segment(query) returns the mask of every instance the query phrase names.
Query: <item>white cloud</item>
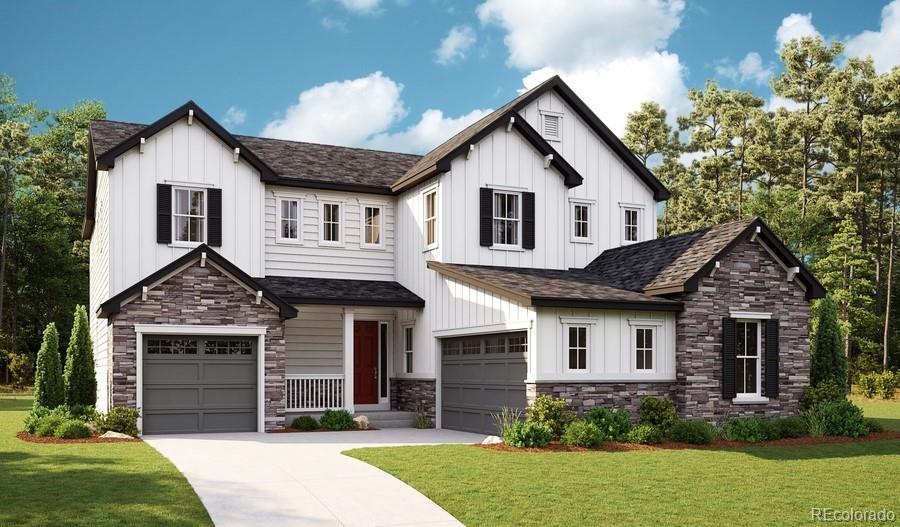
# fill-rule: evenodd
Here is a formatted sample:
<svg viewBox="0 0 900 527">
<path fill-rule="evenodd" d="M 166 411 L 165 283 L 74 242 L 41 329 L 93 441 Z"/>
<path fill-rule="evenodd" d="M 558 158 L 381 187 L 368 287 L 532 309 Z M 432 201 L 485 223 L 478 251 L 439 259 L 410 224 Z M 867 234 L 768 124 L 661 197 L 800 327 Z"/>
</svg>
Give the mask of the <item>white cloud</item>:
<svg viewBox="0 0 900 527">
<path fill-rule="evenodd" d="M 872 56 L 878 73 L 887 72 L 893 66 L 900 64 L 900 0 L 895 0 L 882 9 L 881 18 L 881 27 L 879 31 L 865 31 L 848 39 L 845 46 L 845 54 L 849 56 L 862 57 Z"/>
<path fill-rule="evenodd" d="M 320 20 L 320 24 L 324 29 L 329 30 L 333 30 L 341 32 L 347 32 L 348 30 L 346 21 L 326 16 Z"/>
<path fill-rule="evenodd" d="M 242 125 L 246 121 L 247 113 L 244 109 L 234 106 L 229 106 L 221 120 L 222 125 L 228 128 L 236 127 Z"/>
<path fill-rule="evenodd" d="M 473 111 L 460 117 L 447 117 L 440 110 L 428 109 L 421 116 L 418 122 L 401 131 L 392 131 L 407 114 L 401 95 L 404 86 L 379 72 L 361 78 L 326 83 L 301 92 L 297 103 L 287 108 L 283 116 L 268 123 L 261 132 L 262 136 L 292 140 L 420 153 L 426 152 L 491 111 L 486 109 Z"/>
<path fill-rule="evenodd" d="M 381 0 L 337 0 L 346 10 L 359 14 L 370 14 L 375 12 L 379 7 L 381 3 Z"/>
<path fill-rule="evenodd" d="M 774 72 L 774 67 L 770 64 L 764 66 L 761 56 L 755 52 L 749 52 L 737 65 L 727 62 L 717 65 L 715 69 L 717 75 L 728 78 L 736 82 L 744 83 L 742 82 L 752 81 L 758 84 L 766 84 L 772 76 Z"/>
<path fill-rule="evenodd" d="M 803 14 L 797 13 L 792 13 L 783 19 L 781 24 L 776 32 L 775 38 L 779 49 L 791 40 L 809 36 L 813 37 L 817 36 L 821 37 L 821 34 L 817 31 L 812 22 L 812 13 Z"/>
<path fill-rule="evenodd" d="M 476 9 L 481 23 L 498 25 L 506 31 L 505 43 L 509 51 L 508 63 L 513 66 L 531 70 L 522 81 L 528 88 L 554 74 L 559 74 L 616 133 L 623 133 L 627 114 L 637 109 L 642 101 L 655 100 L 665 107 L 672 117 L 687 108 L 684 68 L 677 54 L 664 51 L 668 39 L 680 24 L 684 4 L 683 0 L 638 0 L 631 2 L 603 1 L 585 2 L 576 9 L 554 8 L 549 10 L 544 0 L 487 0 Z"/>
<path fill-rule="evenodd" d="M 463 25 L 451 28 L 435 52 L 435 61 L 439 64 L 446 65 L 465 58 L 467 52 L 475 43 L 477 38 L 474 29 L 469 26 Z"/>
<path fill-rule="evenodd" d="M 765 111 L 773 112 L 781 108 L 791 111 L 800 109 L 804 107 L 803 103 L 797 102 L 787 98 L 772 94 L 766 103 L 765 107 Z"/>
</svg>

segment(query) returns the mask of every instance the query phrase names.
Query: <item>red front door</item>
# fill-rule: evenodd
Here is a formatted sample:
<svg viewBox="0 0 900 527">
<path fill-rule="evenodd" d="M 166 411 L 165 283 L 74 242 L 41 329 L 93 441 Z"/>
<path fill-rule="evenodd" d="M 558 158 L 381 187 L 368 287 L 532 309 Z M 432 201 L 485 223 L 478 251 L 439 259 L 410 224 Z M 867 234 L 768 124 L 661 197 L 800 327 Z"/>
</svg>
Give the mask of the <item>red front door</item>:
<svg viewBox="0 0 900 527">
<path fill-rule="evenodd" d="M 378 404 L 378 321 L 354 321 L 354 404 Z"/>
</svg>

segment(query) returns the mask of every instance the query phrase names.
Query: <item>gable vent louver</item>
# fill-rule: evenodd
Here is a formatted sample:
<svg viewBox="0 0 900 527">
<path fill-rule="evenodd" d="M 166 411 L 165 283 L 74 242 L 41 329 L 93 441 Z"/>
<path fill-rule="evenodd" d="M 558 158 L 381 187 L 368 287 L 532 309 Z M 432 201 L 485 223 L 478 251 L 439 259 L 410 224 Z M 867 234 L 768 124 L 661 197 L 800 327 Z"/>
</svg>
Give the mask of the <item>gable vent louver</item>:
<svg viewBox="0 0 900 527">
<path fill-rule="evenodd" d="M 543 134 L 546 139 L 558 139 L 559 137 L 560 117 L 556 115 L 543 115 Z"/>
</svg>

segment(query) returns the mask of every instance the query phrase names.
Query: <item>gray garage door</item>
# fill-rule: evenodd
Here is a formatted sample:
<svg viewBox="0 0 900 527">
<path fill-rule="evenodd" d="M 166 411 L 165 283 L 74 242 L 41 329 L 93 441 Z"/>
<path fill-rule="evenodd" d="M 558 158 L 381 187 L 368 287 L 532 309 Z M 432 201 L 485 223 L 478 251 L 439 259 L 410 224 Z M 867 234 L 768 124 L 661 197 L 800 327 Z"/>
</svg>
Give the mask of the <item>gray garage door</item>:
<svg viewBox="0 0 900 527">
<path fill-rule="evenodd" d="M 524 409 L 526 405 L 525 387 L 527 351 L 527 334 L 522 332 L 442 339 L 441 406 L 443 428 L 490 434 L 497 433 L 491 417 L 503 407 Z"/>
<path fill-rule="evenodd" d="M 144 338 L 142 423 L 144 434 L 257 431 L 257 361 L 256 338 L 248 337 L 156 336 Z"/>
</svg>

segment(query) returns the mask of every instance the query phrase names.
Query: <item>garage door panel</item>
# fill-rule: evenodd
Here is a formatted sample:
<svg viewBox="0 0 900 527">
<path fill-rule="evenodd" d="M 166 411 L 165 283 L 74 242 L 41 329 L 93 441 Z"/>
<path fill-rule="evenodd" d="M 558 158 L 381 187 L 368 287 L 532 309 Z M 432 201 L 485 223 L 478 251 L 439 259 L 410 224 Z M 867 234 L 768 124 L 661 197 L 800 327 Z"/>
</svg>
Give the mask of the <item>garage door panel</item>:
<svg viewBox="0 0 900 527">
<path fill-rule="evenodd" d="M 151 387 L 145 387 L 144 391 L 143 404 L 144 408 L 159 409 L 194 408 L 198 407 L 200 403 L 200 389 L 196 387 L 164 386 L 155 386 Z"/>
<path fill-rule="evenodd" d="M 242 412 L 236 411 L 230 411 L 228 412 L 203 412 L 203 426 L 204 432 L 232 432 L 245 431 L 251 428 L 255 430 L 256 426 L 256 411 L 246 411 Z"/>
<path fill-rule="evenodd" d="M 230 386 L 217 388 L 213 387 L 207 387 L 202 390 L 203 404 L 205 408 L 215 407 L 216 408 L 226 408 L 230 407 L 234 408 L 255 409 L 256 405 L 256 390 L 255 386 L 237 387 Z"/>
<path fill-rule="evenodd" d="M 191 363 L 183 361 L 146 361 L 143 374 L 146 383 L 148 379 L 151 383 L 159 381 L 164 381 L 170 384 L 181 382 L 193 383 L 200 379 L 200 364 L 195 362 Z"/>
<path fill-rule="evenodd" d="M 246 363 L 232 364 L 215 362 L 217 363 L 211 363 L 203 364 L 202 371 L 202 381 L 220 383 L 230 381 L 245 383 L 249 379 L 254 379 L 256 375 L 256 365 L 253 363 Z"/>
<path fill-rule="evenodd" d="M 196 433 L 201 431 L 200 424 L 200 414 L 196 412 L 167 412 L 145 411 L 142 416 L 143 427 L 145 431 L 151 431 L 144 433 L 165 434 L 188 433 Z"/>
</svg>

